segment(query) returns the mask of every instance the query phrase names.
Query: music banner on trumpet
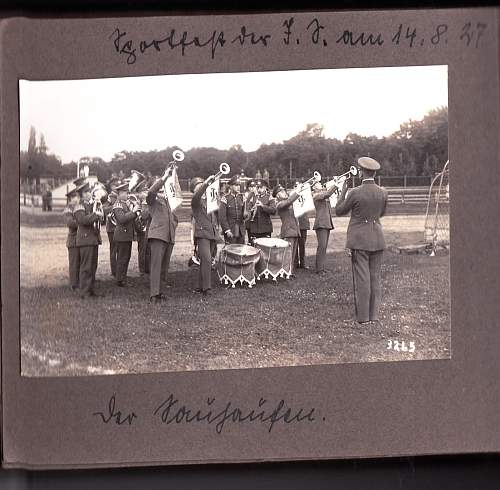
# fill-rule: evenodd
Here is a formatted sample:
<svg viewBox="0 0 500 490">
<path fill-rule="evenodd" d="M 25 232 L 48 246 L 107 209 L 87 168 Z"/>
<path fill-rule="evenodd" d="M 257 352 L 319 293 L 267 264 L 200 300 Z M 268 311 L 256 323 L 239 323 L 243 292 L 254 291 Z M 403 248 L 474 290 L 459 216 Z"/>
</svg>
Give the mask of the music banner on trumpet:
<svg viewBox="0 0 500 490">
<path fill-rule="evenodd" d="M 219 209 L 219 194 L 220 182 L 218 178 L 217 178 L 208 186 L 205 192 L 207 200 L 206 199 L 207 209 L 208 214 L 215 212 Z"/>
<path fill-rule="evenodd" d="M 170 207 L 173 212 L 182 204 L 182 193 L 177 173 L 175 167 L 174 167 L 170 176 L 166 180 L 164 185 L 165 193 L 167 199 Z"/>
<path fill-rule="evenodd" d="M 311 211 L 315 209 L 311 188 L 310 184 L 305 184 L 302 186 L 297 188 L 296 191 L 299 195 L 298 199 L 293 202 L 293 207 L 294 217 L 298 218 Z"/>
<path fill-rule="evenodd" d="M 340 176 L 334 176 L 333 179 L 325 183 L 326 190 L 330 190 L 333 185 L 336 189 L 333 194 L 329 197 L 331 208 L 335 207 L 338 201 L 343 185 L 347 178 L 344 174 Z"/>
</svg>

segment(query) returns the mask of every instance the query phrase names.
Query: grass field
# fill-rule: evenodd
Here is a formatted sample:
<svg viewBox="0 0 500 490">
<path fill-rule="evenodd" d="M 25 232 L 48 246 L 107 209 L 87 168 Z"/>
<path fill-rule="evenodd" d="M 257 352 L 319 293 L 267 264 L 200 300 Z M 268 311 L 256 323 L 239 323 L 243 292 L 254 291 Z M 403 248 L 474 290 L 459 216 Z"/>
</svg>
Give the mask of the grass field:
<svg viewBox="0 0 500 490">
<path fill-rule="evenodd" d="M 253 289 L 216 287 L 213 295 L 206 299 L 191 291 L 197 284 L 197 269 L 188 269 L 187 262 L 191 252 L 188 222 L 179 223 L 169 278 L 168 300 L 162 305 L 149 305 L 148 277 L 138 275 L 136 245 L 131 259 L 129 288 L 116 288 L 110 274 L 107 236 L 100 248 L 97 290 L 103 296 L 94 300 L 82 300 L 67 287 L 67 251 L 65 247 L 66 229 L 61 226 L 50 226 L 33 216 L 27 221 L 21 212 L 21 341 L 23 374 L 31 376 L 56 376 L 237 368 L 355 362 L 450 358 L 449 285 L 449 256 L 403 255 L 386 252 L 383 266 L 383 299 L 380 322 L 361 326 L 353 320 L 352 280 L 350 262 L 344 251 L 347 218 L 335 218 L 336 227 L 331 236 L 327 266 L 332 272 L 321 277 L 309 271 L 299 271 L 295 280 L 260 283 Z M 424 216 L 398 216 L 384 217 L 384 228 L 389 246 L 422 242 Z M 310 231 L 307 244 L 307 264 L 313 267 L 316 244 L 314 232 Z M 387 349 L 389 340 L 400 342 L 415 342 L 415 352 Z M 279 221 L 275 221 L 275 234 L 279 233 Z M 214 272 L 214 285 L 218 282 Z"/>
</svg>

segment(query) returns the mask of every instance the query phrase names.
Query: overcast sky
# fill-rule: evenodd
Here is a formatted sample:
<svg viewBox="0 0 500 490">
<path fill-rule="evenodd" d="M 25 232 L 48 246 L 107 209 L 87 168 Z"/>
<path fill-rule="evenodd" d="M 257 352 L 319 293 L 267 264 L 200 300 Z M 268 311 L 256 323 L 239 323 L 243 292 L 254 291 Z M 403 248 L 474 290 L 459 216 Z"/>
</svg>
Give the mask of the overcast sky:
<svg viewBox="0 0 500 490">
<path fill-rule="evenodd" d="M 421 119 L 430 109 L 448 105 L 447 66 L 414 67 L 312 70 L 218 74 L 176 75 L 69 81 L 20 82 L 20 145 L 22 150 L 27 150 L 30 126 L 34 126 L 38 134 L 43 133 L 50 153 L 58 155 L 64 163 L 86 156 L 108 159 L 121 150 L 138 151 L 158 150 L 176 145 L 185 150 L 195 147 L 209 146 L 224 149 L 240 143 L 245 151 L 253 151 L 263 143 L 281 142 L 295 135 L 309 123 L 319 123 L 325 126 L 325 136 L 343 140 L 348 133 L 383 136 L 398 130 L 401 123 L 410 119 Z"/>
</svg>

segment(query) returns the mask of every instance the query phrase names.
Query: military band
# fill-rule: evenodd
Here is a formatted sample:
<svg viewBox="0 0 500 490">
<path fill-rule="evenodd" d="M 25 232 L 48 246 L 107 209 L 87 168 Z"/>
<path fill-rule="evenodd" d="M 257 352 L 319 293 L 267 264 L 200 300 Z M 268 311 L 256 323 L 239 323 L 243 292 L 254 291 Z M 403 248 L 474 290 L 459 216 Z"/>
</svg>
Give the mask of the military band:
<svg viewBox="0 0 500 490">
<path fill-rule="evenodd" d="M 82 177 L 74 181 L 75 189 L 67 193 L 68 203 L 63 213 L 68 232 L 67 238 L 69 282 L 72 291 L 78 290 L 83 298 L 95 296 L 95 279 L 98 257 L 98 247 L 101 243 L 100 225 L 105 217 L 107 235 L 109 239 L 111 272 L 118 286 L 125 286 L 133 241 L 137 241 L 138 264 L 141 275 L 149 273 L 150 288 L 149 301 L 157 303 L 166 299 L 167 275 L 175 240 L 178 218 L 171 208 L 165 182 L 172 175 L 173 169 L 171 165 L 149 188 L 145 180 L 132 190 L 128 181 L 113 182 L 108 195 L 100 200 L 92 194 L 89 183 Z M 250 181 L 245 193 L 241 192 L 241 176 L 235 175 L 229 181 L 229 191 L 219 199 L 218 212 L 207 212 L 206 190 L 220 174 L 206 178 L 196 177 L 190 180 L 192 223 L 192 238 L 199 267 L 198 283 L 194 291 L 208 295 L 212 288 L 211 278 L 213 262 L 217 252 L 217 243 L 222 241 L 219 226 L 226 244 L 252 244 L 258 238 L 271 238 L 273 231 L 272 215 L 278 214 L 281 221 L 280 237 L 290 243 L 291 259 L 291 277 L 295 277 L 295 268 L 305 269 L 305 245 L 310 224 L 307 212 L 296 218 L 293 203 L 298 199 L 302 184 L 298 183 L 290 193 L 281 185 L 277 185 L 270 194 L 267 182 L 260 179 Z M 349 190 L 346 180 L 335 208 L 336 216 L 351 214 L 347 232 L 346 248 L 351 250 L 351 260 L 355 317 L 359 323 L 378 321 L 381 298 L 381 268 L 383 253 L 386 246 L 380 218 L 384 215 L 387 204 L 387 191 L 376 184 L 374 178 L 381 165 L 371 157 L 361 157 L 358 162 L 361 185 Z M 317 179 L 311 184 L 315 213 L 314 225 L 317 241 L 315 269 L 318 274 L 326 273 L 325 264 L 330 234 L 334 227 L 330 199 L 336 187 L 325 189 Z M 102 202 L 102 217 L 98 205 Z"/>
</svg>

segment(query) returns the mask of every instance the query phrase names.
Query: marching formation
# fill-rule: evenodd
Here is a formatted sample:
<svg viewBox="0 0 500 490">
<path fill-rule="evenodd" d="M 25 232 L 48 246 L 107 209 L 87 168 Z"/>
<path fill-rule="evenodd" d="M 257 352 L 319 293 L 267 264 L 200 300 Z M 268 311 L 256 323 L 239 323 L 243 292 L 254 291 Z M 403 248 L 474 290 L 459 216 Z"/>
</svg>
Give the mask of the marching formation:
<svg viewBox="0 0 500 490">
<path fill-rule="evenodd" d="M 216 268 L 220 281 L 234 286 L 238 281 L 252 287 L 256 280 L 281 277 L 294 278 L 296 268 L 305 269 L 305 246 L 308 231 L 311 227 L 308 212 L 316 211 L 313 226 L 317 239 L 315 270 L 316 274 L 324 274 L 326 257 L 330 234 L 333 229 L 332 209 L 340 216 L 351 213 L 346 246 L 351 252 L 354 297 L 356 320 L 360 323 L 378 320 L 378 310 L 381 298 L 380 271 L 385 243 L 380 218 L 384 215 L 387 203 L 387 191 L 376 184 L 374 178 L 380 163 L 369 157 L 363 157 L 349 171 L 322 185 L 319 172 L 305 182 L 297 181 L 294 189 L 289 191 L 279 184 L 270 190 L 267 180 L 260 179 L 244 181 L 237 175 L 229 178 L 227 192 L 220 192 L 220 177 L 231 172 L 228 163 L 221 164 L 219 172 L 206 178 L 196 177 L 190 180 L 193 256 L 188 263 L 199 265 L 198 286 L 192 290 L 207 297 L 212 289 L 212 270 Z M 178 221 L 176 210 L 182 201 L 176 166 L 185 158 L 181 150 L 176 150 L 163 175 L 151 181 L 135 170 L 123 181 L 113 179 L 105 186 L 98 182 L 91 186 L 87 174 L 74 180 L 75 188 L 67 194 L 68 202 L 64 215 L 68 231 L 67 241 L 70 287 L 84 298 L 96 297 L 95 280 L 98 263 L 98 247 L 102 244 L 101 232 L 105 228 L 109 241 L 110 269 L 118 287 L 126 287 L 128 268 L 132 252 L 132 243 L 136 241 L 140 274 L 149 274 L 150 302 L 161 303 L 166 299 L 167 275 L 174 246 Z M 278 215 L 281 221 L 279 238 L 273 237 L 273 215 Z M 348 191 L 348 178 L 359 174 L 362 184 Z M 217 243 L 225 244 L 217 255 Z"/>
</svg>

